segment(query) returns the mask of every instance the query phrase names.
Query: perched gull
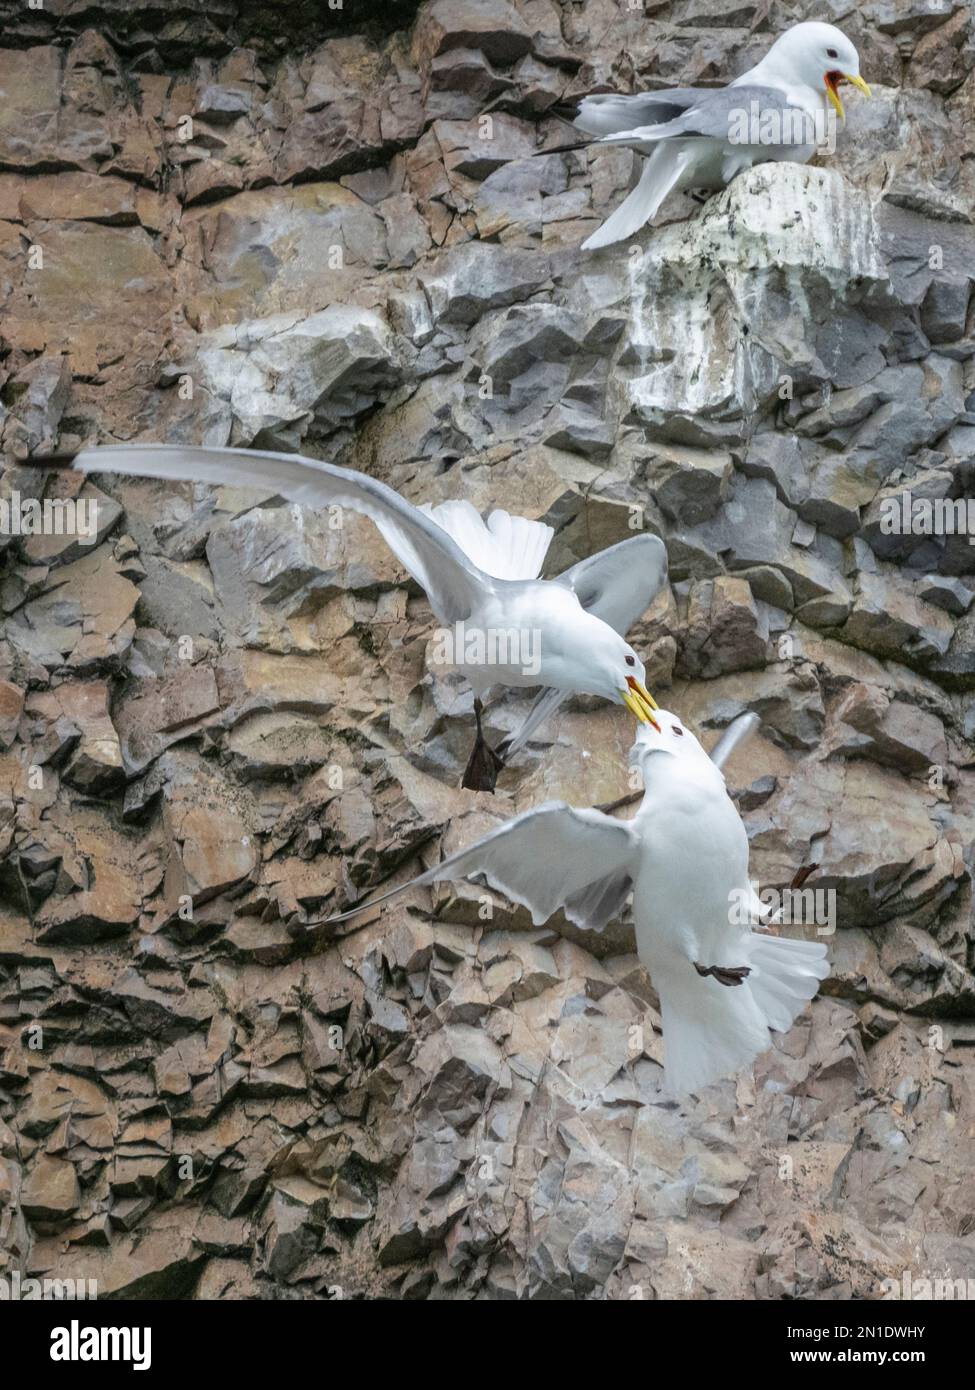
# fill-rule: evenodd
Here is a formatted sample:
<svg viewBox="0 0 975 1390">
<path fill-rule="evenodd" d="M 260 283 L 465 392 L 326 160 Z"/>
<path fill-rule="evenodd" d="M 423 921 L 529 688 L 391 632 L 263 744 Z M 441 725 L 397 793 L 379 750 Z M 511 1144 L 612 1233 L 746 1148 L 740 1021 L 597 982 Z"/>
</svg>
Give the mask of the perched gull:
<svg viewBox="0 0 975 1390">
<path fill-rule="evenodd" d="M 670 191 L 724 188 L 739 172 L 766 161 L 808 162 L 826 136 L 827 100 L 842 120 L 845 115 L 838 88 L 845 81 L 869 96 L 871 91 L 860 75 L 859 57 L 854 46 L 836 26 L 818 22 L 799 23 L 782 35 L 758 64 L 723 89 L 679 88 L 630 95 L 598 94 L 582 99 L 574 124 L 585 133 L 600 137 L 598 144 L 624 145 L 648 156 L 638 185 L 601 227 L 582 244 L 587 249 L 597 248 L 628 238 L 655 216 Z"/>
<path fill-rule="evenodd" d="M 757 932 L 738 916 L 759 920 L 764 908 L 748 882 L 748 835 L 728 794 L 720 765 L 756 724 L 755 716 L 742 716 L 720 741 L 713 760 L 675 714 L 658 709 L 655 723 L 640 726 L 630 759 L 641 769 L 645 791 L 635 818 L 623 822 L 599 811 L 550 802 L 521 814 L 410 882 L 370 902 L 327 920 L 336 923 L 418 885 L 481 876 L 489 886 L 529 909 L 537 926 L 559 909 L 576 925 L 598 931 L 617 916 L 632 890 L 639 957 L 651 976 L 661 1002 L 667 1089 L 679 1096 L 739 1071 L 770 1046 L 769 1030 L 786 1031 L 829 973 L 825 945 Z"/>
<path fill-rule="evenodd" d="M 454 643 L 451 665 L 463 672 L 473 689 L 477 737 L 463 780 L 464 787 L 492 791 L 500 768 L 554 710 L 572 693 L 585 693 L 626 705 L 639 721 L 653 723 L 656 704 L 645 686 L 645 667 L 623 635 L 647 608 L 666 578 L 666 550 L 659 538 L 642 533 L 581 561 L 551 581 L 537 578 L 554 531 L 549 526 L 495 509 L 485 522 L 470 502 L 456 499 L 433 507 L 415 507 L 386 485 L 360 472 L 297 456 L 245 449 L 152 445 L 90 447 L 75 454 L 28 458 L 27 466 L 68 468 L 85 474 L 107 472 L 153 478 L 261 488 L 308 507 L 343 507 L 371 518 L 404 568 L 424 589 L 437 620 Z M 543 687 L 520 729 L 496 753 L 484 739 L 481 726 L 484 695 L 495 684 L 517 687 Z"/>
</svg>

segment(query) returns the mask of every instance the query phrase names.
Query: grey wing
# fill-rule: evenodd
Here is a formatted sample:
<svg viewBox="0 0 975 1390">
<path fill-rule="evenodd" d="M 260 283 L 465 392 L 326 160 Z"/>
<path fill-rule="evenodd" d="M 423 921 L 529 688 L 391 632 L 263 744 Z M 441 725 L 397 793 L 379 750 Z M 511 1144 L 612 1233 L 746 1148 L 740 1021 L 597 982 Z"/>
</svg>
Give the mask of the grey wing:
<svg viewBox="0 0 975 1390">
<path fill-rule="evenodd" d="M 593 94 L 582 99 L 573 123 L 579 129 L 589 134 L 602 136 L 671 120 L 706 95 L 710 89 L 688 87 L 640 93 L 629 95 L 610 93 Z"/>
<path fill-rule="evenodd" d="M 591 925 L 583 909 L 591 903 L 589 889 L 615 875 L 626 875 L 638 852 L 639 840 L 628 822 L 617 821 L 593 808 L 574 808 L 562 802 L 550 802 L 516 816 L 466 849 L 455 853 L 412 881 L 371 902 L 327 920 L 329 924 L 344 920 L 364 909 L 389 900 L 412 887 L 479 876 L 491 887 L 528 909 L 535 924 L 540 925 L 561 907 L 577 925 Z"/>
<path fill-rule="evenodd" d="M 536 697 L 526 717 L 514 734 L 504 740 L 498 751 L 507 761 L 527 743 L 534 731 L 550 717 L 568 697 L 568 692 L 552 688 L 543 688 Z"/>
<path fill-rule="evenodd" d="M 727 727 L 710 753 L 711 759 L 720 770 L 725 763 L 735 749 L 750 738 L 758 728 L 760 721 L 757 714 L 749 712 L 739 716 Z"/>
<path fill-rule="evenodd" d="M 642 534 L 619 543 L 583 560 L 560 575 L 553 581 L 572 590 L 585 610 L 604 621 L 622 636 L 646 610 L 665 581 L 667 574 L 667 553 L 663 542 L 655 536 Z"/>
<path fill-rule="evenodd" d="M 83 473 L 112 472 L 152 478 L 269 489 L 288 500 L 311 507 L 339 506 L 366 515 L 373 521 L 400 562 L 426 592 L 438 619 L 445 623 L 468 617 L 475 602 L 499 583 L 479 571 L 450 536 L 436 522 L 383 483 L 357 471 L 294 455 L 255 450 L 171 445 L 131 445 L 84 449 L 75 456 L 71 467 Z"/>
<path fill-rule="evenodd" d="M 633 887 L 631 872 L 621 869 L 608 874 L 567 899 L 563 909 L 566 917 L 577 926 L 596 932 L 602 931 L 608 924 L 620 916 Z"/>
<path fill-rule="evenodd" d="M 718 139 L 740 144 L 757 143 L 742 139 L 738 132 L 749 129 L 753 113 L 760 119 L 770 111 L 779 114 L 783 134 L 793 132 L 797 138 L 782 142 L 790 147 L 803 144 L 810 118 L 801 108 L 791 106 L 784 94 L 775 88 L 744 84 L 704 92 L 698 100 L 675 117 L 660 124 L 653 123 L 618 134 L 603 136 L 603 143 L 643 145 L 674 137 L 693 137 Z M 784 119 L 786 113 L 792 113 L 790 120 Z"/>
</svg>

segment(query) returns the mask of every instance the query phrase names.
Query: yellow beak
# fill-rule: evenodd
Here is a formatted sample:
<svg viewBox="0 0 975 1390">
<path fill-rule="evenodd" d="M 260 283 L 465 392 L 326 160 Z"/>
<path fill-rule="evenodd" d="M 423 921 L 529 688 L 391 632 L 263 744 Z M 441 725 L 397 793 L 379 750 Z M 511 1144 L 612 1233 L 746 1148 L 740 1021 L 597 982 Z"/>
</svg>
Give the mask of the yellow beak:
<svg viewBox="0 0 975 1390">
<path fill-rule="evenodd" d="M 627 677 L 627 688 L 621 692 L 623 701 L 635 716 L 639 722 L 649 723 L 660 733 L 660 727 L 651 712 L 659 708 L 656 702 L 647 690 L 644 685 L 633 677 Z"/>
<path fill-rule="evenodd" d="M 845 81 L 857 88 L 868 98 L 872 95 L 869 85 L 858 75 L 854 76 L 849 74 L 827 72 L 824 77 L 828 98 L 841 118 L 845 120 L 845 111 L 838 92 L 839 81 Z"/>
</svg>

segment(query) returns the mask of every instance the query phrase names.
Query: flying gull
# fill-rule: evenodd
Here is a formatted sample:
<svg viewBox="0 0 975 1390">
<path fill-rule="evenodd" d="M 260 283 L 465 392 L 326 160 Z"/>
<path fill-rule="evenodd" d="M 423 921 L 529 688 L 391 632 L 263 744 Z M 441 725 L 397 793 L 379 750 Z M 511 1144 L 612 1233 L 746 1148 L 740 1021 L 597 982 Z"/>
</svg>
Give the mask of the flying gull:
<svg viewBox="0 0 975 1390">
<path fill-rule="evenodd" d="M 452 500 L 433 507 L 415 507 L 388 486 L 360 472 L 299 456 L 246 449 L 161 445 L 88 447 L 75 454 L 27 458 L 26 466 L 67 468 L 85 474 L 106 472 L 169 480 L 262 488 L 308 507 L 345 507 L 370 518 L 405 569 L 424 590 L 441 628 L 463 635 L 452 649 L 452 665 L 463 672 L 473 690 L 477 737 L 462 782 L 466 788 L 493 791 L 499 770 L 570 694 L 585 693 L 625 705 L 639 721 L 653 723 L 656 704 L 645 686 L 645 667 L 623 635 L 649 605 L 667 577 L 664 543 L 650 534 L 637 535 L 583 560 L 550 581 L 538 578 L 553 532 L 552 527 L 496 509 L 484 520 L 468 500 Z M 494 684 L 516 687 L 542 687 L 521 728 L 496 751 L 489 746 L 481 729 L 484 696 Z"/>
<path fill-rule="evenodd" d="M 739 172 L 768 161 L 808 162 L 824 139 L 829 102 L 841 120 L 846 118 L 838 87 L 845 81 L 869 96 L 870 89 L 862 78 L 857 50 L 837 27 L 819 22 L 799 23 L 780 36 L 758 64 L 722 89 L 687 87 L 628 95 L 596 94 L 582 99 L 574 124 L 585 133 L 598 137 L 597 145 L 622 145 L 648 156 L 639 183 L 614 213 L 582 245 L 594 249 L 628 238 L 654 217 L 670 191 L 724 188 Z"/>
<path fill-rule="evenodd" d="M 765 910 L 749 883 L 747 831 L 726 790 L 721 764 L 758 724 L 753 714 L 735 721 L 710 756 L 676 715 L 658 709 L 654 724 L 640 725 L 630 759 L 641 770 L 645 796 L 633 820 L 621 821 L 599 811 L 551 801 L 519 815 L 411 881 L 378 898 L 313 926 L 341 922 L 419 885 L 476 877 L 528 909 L 538 926 L 559 909 L 577 926 L 599 931 L 618 915 L 632 891 L 638 955 L 650 974 L 661 1003 L 666 1087 L 674 1095 L 696 1092 L 713 1081 L 735 1074 L 771 1045 L 769 1030 L 786 1031 L 829 973 L 825 944 L 772 935 L 738 919 L 733 906 L 746 905 L 740 916 L 759 922 Z"/>
</svg>

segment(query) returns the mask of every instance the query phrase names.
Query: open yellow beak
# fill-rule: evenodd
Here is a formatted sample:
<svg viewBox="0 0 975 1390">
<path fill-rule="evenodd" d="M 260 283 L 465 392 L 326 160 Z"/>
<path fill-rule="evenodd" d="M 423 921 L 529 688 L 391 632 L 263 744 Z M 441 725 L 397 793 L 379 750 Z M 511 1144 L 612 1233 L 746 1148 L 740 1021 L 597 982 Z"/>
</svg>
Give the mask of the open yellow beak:
<svg viewBox="0 0 975 1390">
<path fill-rule="evenodd" d="M 649 723 L 660 733 L 660 726 L 651 713 L 659 708 L 656 702 L 642 683 L 633 677 L 627 677 L 627 688 L 621 692 L 623 701 L 635 716 L 639 722 Z"/>
<path fill-rule="evenodd" d="M 824 77 L 828 97 L 841 119 L 845 119 L 845 111 L 838 90 L 839 83 L 844 81 L 859 89 L 868 98 L 872 95 L 870 87 L 859 74 L 855 76 L 840 72 L 827 72 Z"/>
</svg>

